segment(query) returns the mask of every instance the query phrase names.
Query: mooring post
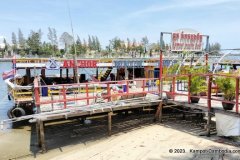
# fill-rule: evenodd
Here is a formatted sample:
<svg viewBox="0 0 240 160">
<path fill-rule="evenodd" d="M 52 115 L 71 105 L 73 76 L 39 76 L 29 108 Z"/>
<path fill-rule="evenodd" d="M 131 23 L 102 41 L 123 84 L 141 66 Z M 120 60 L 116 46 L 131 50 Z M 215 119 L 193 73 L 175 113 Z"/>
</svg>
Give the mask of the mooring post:
<svg viewBox="0 0 240 160">
<path fill-rule="evenodd" d="M 236 113 L 238 113 L 239 101 L 239 77 L 237 77 L 236 80 Z"/>
<path fill-rule="evenodd" d="M 176 77 L 174 76 L 172 80 L 172 95 L 174 101 L 175 99 L 175 85 Z"/>
<path fill-rule="evenodd" d="M 108 102 L 112 101 L 111 100 L 111 92 L 110 85 L 111 84 L 107 83 L 107 94 Z"/>
<path fill-rule="evenodd" d="M 42 120 L 39 120 L 40 135 L 40 140 L 41 148 L 43 152 L 46 152 L 45 135 L 44 132 L 44 124 Z"/>
<path fill-rule="evenodd" d="M 162 113 L 163 105 L 162 101 L 161 101 L 158 106 L 157 109 L 156 113 L 155 114 L 155 121 L 160 121 L 158 122 L 162 123 Z"/>
<path fill-rule="evenodd" d="M 211 114 L 212 113 L 208 112 L 208 116 L 207 125 L 207 136 L 210 137 L 211 121 Z"/>
<path fill-rule="evenodd" d="M 39 119 L 37 119 L 36 124 L 36 134 L 39 148 L 40 146 L 41 148 L 40 134 L 40 123 Z"/>
<path fill-rule="evenodd" d="M 191 98 L 190 100 L 191 96 L 190 90 L 191 82 L 191 74 L 189 74 L 188 77 L 188 104 L 192 103 L 191 102 Z"/>
<path fill-rule="evenodd" d="M 111 136 L 112 122 L 112 116 L 113 112 L 108 112 L 108 135 Z"/>
<path fill-rule="evenodd" d="M 210 75 L 208 79 L 208 90 L 207 99 L 208 113 L 207 128 L 207 136 L 209 137 L 210 136 L 211 122 L 211 96 L 212 82 L 212 76 Z"/>
<path fill-rule="evenodd" d="M 159 93 L 160 99 L 162 99 L 162 95 L 163 91 L 162 93 L 163 89 L 163 80 L 162 76 L 163 70 L 163 52 L 161 48 L 160 53 L 160 55 L 159 59 L 160 57 L 159 62 Z"/>
</svg>

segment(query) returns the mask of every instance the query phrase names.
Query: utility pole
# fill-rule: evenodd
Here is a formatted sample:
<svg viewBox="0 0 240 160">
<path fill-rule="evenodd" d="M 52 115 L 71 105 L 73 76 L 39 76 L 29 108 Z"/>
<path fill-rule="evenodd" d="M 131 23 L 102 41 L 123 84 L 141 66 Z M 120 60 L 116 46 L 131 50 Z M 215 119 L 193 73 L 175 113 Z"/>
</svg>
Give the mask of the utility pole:
<svg viewBox="0 0 240 160">
<path fill-rule="evenodd" d="M 73 68 L 74 72 L 75 82 L 78 83 L 79 83 L 78 68 L 77 64 L 77 60 L 76 55 L 77 57 L 76 51 L 75 38 L 73 28 L 72 20 L 70 10 L 69 0 L 67 0 L 68 9 L 70 21 L 71 23 L 71 28 L 73 39 L 74 54 L 73 58 L 74 60 L 74 70 Z"/>
</svg>

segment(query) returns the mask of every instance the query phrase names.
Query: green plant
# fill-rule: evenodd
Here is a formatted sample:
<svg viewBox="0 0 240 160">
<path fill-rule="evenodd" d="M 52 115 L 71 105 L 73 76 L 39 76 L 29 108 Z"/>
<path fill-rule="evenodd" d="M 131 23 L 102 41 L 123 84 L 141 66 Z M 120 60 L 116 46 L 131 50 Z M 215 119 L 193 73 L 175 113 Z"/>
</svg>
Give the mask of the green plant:
<svg viewBox="0 0 240 160">
<path fill-rule="evenodd" d="M 197 76 L 193 76 L 191 79 L 190 93 L 193 95 L 197 95 L 202 92 L 205 92 L 207 88 L 206 85 L 206 81 L 203 77 Z"/>
<path fill-rule="evenodd" d="M 202 76 L 196 75 L 192 76 L 191 78 L 190 93 L 193 95 L 197 95 L 202 92 L 206 92 L 207 86 L 206 82 L 206 78 Z M 188 71 L 192 74 L 199 74 L 206 73 L 207 69 L 206 65 L 201 67 L 196 68 L 192 68 Z"/>
<path fill-rule="evenodd" d="M 231 101 L 235 99 L 235 92 L 236 88 L 234 79 L 233 78 L 225 77 L 220 77 L 216 79 L 216 83 L 219 88 L 224 94 L 223 96 L 225 101 L 226 100 Z"/>
</svg>

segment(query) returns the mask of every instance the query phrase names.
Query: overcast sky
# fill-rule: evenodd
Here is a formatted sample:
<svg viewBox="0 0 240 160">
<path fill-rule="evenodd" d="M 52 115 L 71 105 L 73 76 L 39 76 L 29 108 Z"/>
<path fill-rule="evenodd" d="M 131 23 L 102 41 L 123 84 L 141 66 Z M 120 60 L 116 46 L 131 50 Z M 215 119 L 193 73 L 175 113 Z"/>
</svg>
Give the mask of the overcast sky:
<svg viewBox="0 0 240 160">
<path fill-rule="evenodd" d="M 219 42 L 223 48 L 240 48 L 240 0 L 69 0 L 74 32 L 81 38 L 87 39 L 87 35 L 94 35 L 98 36 L 104 47 L 108 44 L 109 40 L 117 36 L 122 39 L 130 38 L 131 39 L 135 38 L 139 41 L 142 37 L 147 36 L 150 42 L 155 42 L 159 40 L 159 33 L 165 31 L 172 32 L 180 28 L 192 28 L 204 34 L 210 35 L 210 43 Z M 54 27 L 57 31 L 59 37 L 65 31 L 71 33 L 70 20 L 67 7 L 68 1 L 64 0 L 2 0 L 0 12 L 0 36 L 4 36 L 11 42 L 11 32 L 17 33 L 19 27 L 21 28 L 26 38 L 31 30 L 38 30 L 40 27 L 44 33 L 43 39 L 47 40 L 48 27 Z"/>
</svg>

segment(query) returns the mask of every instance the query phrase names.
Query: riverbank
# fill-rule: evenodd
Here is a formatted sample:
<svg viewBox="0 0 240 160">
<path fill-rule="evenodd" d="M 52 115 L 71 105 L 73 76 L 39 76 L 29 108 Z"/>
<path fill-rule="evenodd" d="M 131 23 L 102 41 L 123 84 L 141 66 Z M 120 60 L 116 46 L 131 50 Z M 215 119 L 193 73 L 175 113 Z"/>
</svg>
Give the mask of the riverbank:
<svg viewBox="0 0 240 160">
<path fill-rule="evenodd" d="M 180 159 L 217 159 L 221 157 L 225 159 L 235 159 L 240 158 L 240 154 L 224 154 L 220 153 L 210 154 L 206 154 L 190 153 L 190 149 L 197 150 L 222 149 L 220 150 L 232 149 L 240 150 L 236 142 L 213 135 L 211 137 L 199 136 L 199 133 L 204 131 L 202 124 L 206 124 L 187 119 L 189 120 L 182 120 L 170 118 L 164 120 L 162 124 L 152 122 L 152 115 L 144 115 L 144 117 L 121 118 L 113 120 L 114 123 L 112 136 L 107 136 L 107 128 L 105 119 L 99 119 L 99 121 L 93 121 L 90 123 L 81 124 L 79 120 L 69 121 L 64 123 L 60 123 L 53 126 L 51 125 L 46 127 L 46 140 L 49 152 L 42 154 L 37 145 L 34 126 L 21 127 L 20 129 L 14 129 L 7 133 L 0 134 L 1 141 L 0 146 L 0 159 L 25 159 L 29 160 L 33 159 L 40 160 L 50 159 L 55 160 L 70 160 L 86 159 L 90 160 L 121 159 Z M 181 149 L 182 153 L 170 153 L 169 149 Z"/>
<path fill-rule="evenodd" d="M 11 62 L 12 60 L 12 58 L 0 58 L 0 62 Z"/>
</svg>

